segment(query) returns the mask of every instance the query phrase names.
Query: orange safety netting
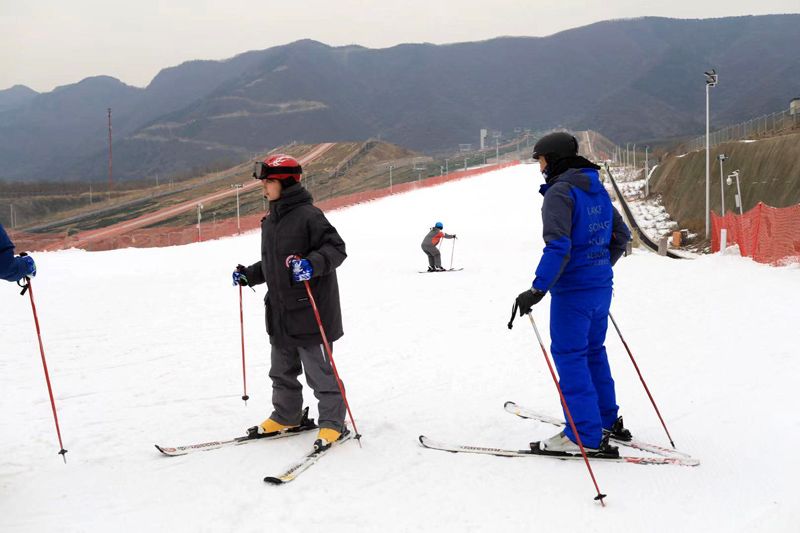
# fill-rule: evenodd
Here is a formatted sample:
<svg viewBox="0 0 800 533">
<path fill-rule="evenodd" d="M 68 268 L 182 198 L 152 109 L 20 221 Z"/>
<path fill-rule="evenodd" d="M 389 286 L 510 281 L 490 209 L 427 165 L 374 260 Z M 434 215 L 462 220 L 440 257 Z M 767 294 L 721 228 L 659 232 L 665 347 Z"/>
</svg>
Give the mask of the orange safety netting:
<svg viewBox="0 0 800 533">
<path fill-rule="evenodd" d="M 132 247 L 160 247 L 189 244 L 194 242 L 210 240 L 236 235 L 241 230 L 242 232 L 260 228 L 263 213 L 240 217 L 239 227 L 235 218 L 224 220 L 220 222 L 208 222 L 180 227 L 164 227 L 130 230 L 113 234 L 113 226 L 103 229 L 67 236 L 60 234 L 28 234 L 16 231 L 11 235 L 18 251 L 54 250 L 76 247 L 91 251 L 98 251 Z M 519 164 L 519 160 L 510 162 L 473 169 L 401 184 L 395 186 L 372 190 L 332 198 L 314 203 L 324 211 L 329 211 L 421 188 L 429 187 Z M 109 235 L 93 239 L 92 232 L 101 231 Z"/>
<path fill-rule="evenodd" d="M 800 261 L 800 204 L 784 208 L 775 208 L 760 202 L 753 208 L 741 216 L 729 211 L 723 218 L 712 211 L 712 251 L 717 252 L 720 248 L 720 229 L 727 229 L 727 244 L 738 244 L 741 255 L 750 257 L 758 262 L 776 265 Z"/>
</svg>

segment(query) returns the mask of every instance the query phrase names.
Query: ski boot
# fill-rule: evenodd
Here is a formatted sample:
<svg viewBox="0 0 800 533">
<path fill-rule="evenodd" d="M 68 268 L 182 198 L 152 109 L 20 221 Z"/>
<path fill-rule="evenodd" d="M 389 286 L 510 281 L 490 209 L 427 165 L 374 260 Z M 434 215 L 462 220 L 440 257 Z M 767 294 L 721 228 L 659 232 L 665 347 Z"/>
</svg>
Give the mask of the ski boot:
<svg viewBox="0 0 800 533">
<path fill-rule="evenodd" d="M 294 425 L 286 425 L 269 418 L 263 421 L 260 425 L 251 427 L 247 431 L 248 437 L 255 438 L 271 437 L 283 433 L 290 433 L 304 431 L 317 427 L 313 419 L 308 419 L 308 413 L 309 409 L 307 406 L 303 411 L 300 424 Z"/>
<path fill-rule="evenodd" d="M 630 431 L 624 427 L 622 415 L 615 420 L 610 429 L 603 429 L 604 436 L 607 435 L 616 440 L 624 442 L 630 442 L 632 439 L 632 435 Z"/>
<path fill-rule="evenodd" d="M 313 445 L 314 449 L 319 451 L 329 448 L 332 444 L 343 436 L 350 432 L 345 428 L 342 433 L 332 428 L 320 428 L 318 434 L 317 438 Z"/>
<path fill-rule="evenodd" d="M 548 455 L 565 456 L 578 456 L 582 454 L 579 446 L 565 435 L 563 431 L 546 440 L 529 443 L 533 453 Z M 584 445 L 584 450 L 588 457 L 599 457 L 608 458 L 619 457 L 619 452 L 617 448 L 609 444 L 607 435 L 602 438 L 599 448 L 590 448 Z"/>
</svg>

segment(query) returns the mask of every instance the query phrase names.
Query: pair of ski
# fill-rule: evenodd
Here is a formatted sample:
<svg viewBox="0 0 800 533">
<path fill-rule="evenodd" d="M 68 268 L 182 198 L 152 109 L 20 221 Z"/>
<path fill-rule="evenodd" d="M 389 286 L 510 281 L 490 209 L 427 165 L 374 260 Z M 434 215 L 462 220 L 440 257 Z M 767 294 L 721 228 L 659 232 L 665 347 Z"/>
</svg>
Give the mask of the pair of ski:
<svg viewBox="0 0 800 533">
<path fill-rule="evenodd" d="M 174 447 L 155 445 L 159 452 L 167 456 L 179 456 L 199 452 L 241 445 L 257 441 L 274 440 L 296 436 L 318 428 L 313 420 L 308 418 L 308 406 L 304 410 L 300 426 L 283 431 L 263 434 L 259 434 L 256 427 L 250 428 L 247 435 L 226 440 L 205 442 Z M 346 430 L 340 438 L 327 447 L 313 450 L 302 457 L 280 474 L 273 476 L 265 476 L 264 482 L 276 485 L 284 484 L 292 481 L 318 461 L 325 454 L 334 447 L 354 437 L 353 433 Z"/>
<path fill-rule="evenodd" d="M 425 274 L 430 273 L 434 273 L 453 272 L 462 271 L 463 267 L 461 268 L 453 268 L 441 270 L 434 270 L 419 271 L 417 272 Z"/>
<path fill-rule="evenodd" d="M 686 466 L 696 466 L 700 464 L 699 460 L 693 458 L 684 452 L 636 440 L 626 441 L 610 438 L 616 444 L 651 453 L 657 456 L 637 456 L 621 455 L 617 457 L 590 457 L 591 460 L 618 462 L 649 465 L 662 464 L 668 464 Z M 470 453 L 491 455 L 507 457 L 545 457 L 565 460 L 567 459 L 582 460 L 582 455 L 534 453 L 531 449 L 516 450 L 453 444 L 438 442 L 421 435 L 419 439 L 421 445 L 427 448 L 456 453 Z M 509 401 L 505 403 L 505 410 L 510 413 L 522 418 L 535 420 L 561 427 L 566 424 L 561 420 L 538 413 Z"/>
</svg>

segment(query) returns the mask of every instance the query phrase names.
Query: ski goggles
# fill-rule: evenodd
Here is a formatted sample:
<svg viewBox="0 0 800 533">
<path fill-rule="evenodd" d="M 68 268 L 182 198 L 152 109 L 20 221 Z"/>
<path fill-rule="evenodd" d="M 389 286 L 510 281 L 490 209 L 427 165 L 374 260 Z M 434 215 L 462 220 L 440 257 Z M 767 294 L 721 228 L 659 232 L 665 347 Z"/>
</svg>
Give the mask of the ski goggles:
<svg viewBox="0 0 800 533">
<path fill-rule="evenodd" d="M 298 175 L 302 174 L 302 170 L 301 166 L 270 166 L 263 162 L 255 162 L 252 178 L 261 180 L 268 179 L 282 179 L 286 177 L 286 175 Z"/>
</svg>

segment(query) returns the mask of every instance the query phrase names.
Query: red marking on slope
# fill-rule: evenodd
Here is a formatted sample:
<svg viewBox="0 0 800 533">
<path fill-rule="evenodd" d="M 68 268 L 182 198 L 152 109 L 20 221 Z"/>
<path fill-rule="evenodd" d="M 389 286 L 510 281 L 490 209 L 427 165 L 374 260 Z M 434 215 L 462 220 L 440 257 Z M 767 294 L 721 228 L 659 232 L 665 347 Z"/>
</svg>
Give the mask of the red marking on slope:
<svg viewBox="0 0 800 533">
<path fill-rule="evenodd" d="M 197 203 L 210 203 L 228 197 L 237 195 L 235 189 L 225 190 L 192 200 L 129 220 L 112 225 L 101 229 L 84 232 L 75 237 L 71 244 L 75 247 L 82 247 L 90 242 L 113 236 L 117 236 L 173 217 L 179 214 L 196 209 Z M 309 163 L 333 147 L 335 143 L 321 143 L 298 161 L 303 165 Z M 254 181 L 244 185 L 240 192 L 246 191 L 261 187 L 261 181 Z M 61 247 L 57 245 L 56 249 Z"/>
</svg>

